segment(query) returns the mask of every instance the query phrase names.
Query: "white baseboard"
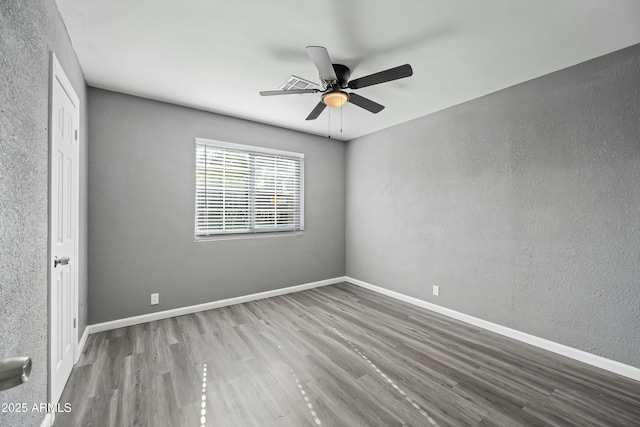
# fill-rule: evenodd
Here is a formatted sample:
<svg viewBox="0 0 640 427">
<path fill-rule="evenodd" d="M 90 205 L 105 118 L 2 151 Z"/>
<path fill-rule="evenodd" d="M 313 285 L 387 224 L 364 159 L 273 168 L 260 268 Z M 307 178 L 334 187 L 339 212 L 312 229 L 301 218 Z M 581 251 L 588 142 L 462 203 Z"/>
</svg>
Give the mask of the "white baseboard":
<svg viewBox="0 0 640 427">
<path fill-rule="evenodd" d="M 52 423 L 52 417 L 50 413 L 47 413 L 40 427 L 51 427 Z"/>
<path fill-rule="evenodd" d="M 343 276 L 279 289 L 216 301 L 184 307 L 152 313 L 110 321 L 97 324 L 88 325 L 85 330 L 85 334 L 91 334 L 110 330 L 163 319 L 209 310 L 242 303 L 301 291 L 314 288 L 340 283 L 346 281 L 346 277 Z"/>
<path fill-rule="evenodd" d="M 640 369 L 635 367 L 612 360 L 564 345 L 478 318 L 393 291 L 347 276 L 345 281 L 370 290 L 444 315 L 461 321 L 499 334 L 579 361 L 635 380 L 640 382 Z"/>
<path fill-rule="evenodd" d="M 89 333 L 89 327 L 87 326 L 84 331 L 78 344 L 78 350 L 76 359 L 73 364 L 77 363 L 84 349 Z"/>
</svg>

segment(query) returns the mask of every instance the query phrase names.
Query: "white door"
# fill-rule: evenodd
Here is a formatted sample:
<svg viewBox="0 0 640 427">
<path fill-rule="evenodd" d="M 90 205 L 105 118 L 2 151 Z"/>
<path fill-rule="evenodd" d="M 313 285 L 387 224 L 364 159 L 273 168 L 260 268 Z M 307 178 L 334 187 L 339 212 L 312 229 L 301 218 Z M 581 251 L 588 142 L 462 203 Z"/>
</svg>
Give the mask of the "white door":
<svg viewBox="0 0 640 427">
<path fill-rule="evenodd" d="M 49 338 L 50 384 L 49 397 L 50 403 L 57 403 L 71 372 L 78 343 L 78 335 L 76 326 L 77 312 L 77 288 L 78 266 L 77 247 L 78 233 L 79 143 L 78 139 L 79 123 L 79 100 L 56 57 L 51 53 L 50 143 L 50 286 L 49 293 L 50 333 Z"/>
</svg>

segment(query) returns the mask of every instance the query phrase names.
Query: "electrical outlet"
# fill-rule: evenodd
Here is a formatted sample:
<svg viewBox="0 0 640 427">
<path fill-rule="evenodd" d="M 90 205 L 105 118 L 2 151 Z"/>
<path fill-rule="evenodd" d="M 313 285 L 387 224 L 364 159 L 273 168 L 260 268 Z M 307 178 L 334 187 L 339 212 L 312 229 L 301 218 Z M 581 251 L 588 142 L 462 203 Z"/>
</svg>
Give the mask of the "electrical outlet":
<svg viewBox="0 0 640 427">
<path fill-rule="evenodd" d="M 151 305 L 155 305 L 159 304 L 159 293 L 155 293 L 151 294 Z"/>
<path fill-rule="evenodd" d="M 435 296 L 439 296 L 439 286 L 435 286 L 434 284 L 433 289 L 433 295 Z"/>
</svg>

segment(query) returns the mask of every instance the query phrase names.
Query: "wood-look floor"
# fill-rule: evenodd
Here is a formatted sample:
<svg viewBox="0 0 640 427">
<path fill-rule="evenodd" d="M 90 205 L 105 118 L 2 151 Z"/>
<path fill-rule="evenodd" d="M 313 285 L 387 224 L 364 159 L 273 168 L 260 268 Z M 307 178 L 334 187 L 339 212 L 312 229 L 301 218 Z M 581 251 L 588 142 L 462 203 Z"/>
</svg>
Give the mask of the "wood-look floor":
<svg viewBox="0 0 640 427">
<path fill-rule="evenodd" d="M 640 426 L 640 383 L 630 380 L 345 283 L 91 335 L 59 402 L 72 404 L 72 412 L 57 415 L 55 427 L 80 426 L 242 426 L 496 426 Z"/>
</svg>

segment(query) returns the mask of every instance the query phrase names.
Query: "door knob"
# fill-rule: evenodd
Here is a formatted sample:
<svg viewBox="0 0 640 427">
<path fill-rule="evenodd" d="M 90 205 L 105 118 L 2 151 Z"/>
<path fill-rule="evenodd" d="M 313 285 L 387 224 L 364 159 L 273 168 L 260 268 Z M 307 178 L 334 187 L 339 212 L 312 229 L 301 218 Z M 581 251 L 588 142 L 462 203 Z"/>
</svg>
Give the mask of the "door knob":
<svg viewBox="0 0 640 427">
<path fill-rule="evenodd" d="M 27 381 L 31 371 L 32 363 L 30 357 L 17 357 L 0 360 L 0 391 L 14 387 Z"/>
<path fill-rule="evenodd" d="M 68 257 L 61 257 L 59 260 L 57 256 L 55 257 L 54 258 L 54 268 L 58 266 L 59 265 L 67 265 L 69 264 L 70 258 Z"/>
</svg>

